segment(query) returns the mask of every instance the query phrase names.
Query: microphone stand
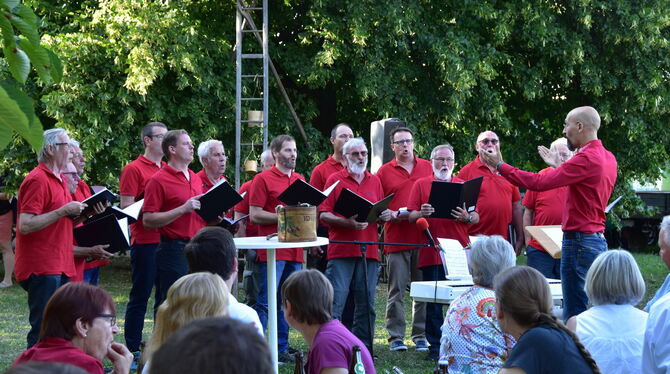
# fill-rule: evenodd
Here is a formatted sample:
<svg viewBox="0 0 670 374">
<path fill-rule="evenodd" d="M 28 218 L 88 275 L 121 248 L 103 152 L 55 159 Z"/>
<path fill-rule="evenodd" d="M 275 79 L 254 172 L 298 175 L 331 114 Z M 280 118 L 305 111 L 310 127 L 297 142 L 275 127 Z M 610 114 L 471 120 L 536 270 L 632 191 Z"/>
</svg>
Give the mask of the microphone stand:
<svg viewBox="0 0 670 374">
<path fill-rule="evenodd" d="M 374 320 L 372 322 L 369 304 L 370 304 L 369 295 L 369 287 L 367 263 L 366 253 L 368 245 L 380 245 L 399 246 L 422 247 L 430 247 L 430 244 L 402 243 L 398 243 L 374 241 L 353 241 L 331 240 L 328 243 L 356 244 L 360 246 L 364 274 L 365 290 L 365 298 L 368 323 L 368 334 L 371 344 L 369 348 L 371 357 L 373 354 L 373 346 L 374 338 L 373 334 L 374 328 Z"/>
</svg>

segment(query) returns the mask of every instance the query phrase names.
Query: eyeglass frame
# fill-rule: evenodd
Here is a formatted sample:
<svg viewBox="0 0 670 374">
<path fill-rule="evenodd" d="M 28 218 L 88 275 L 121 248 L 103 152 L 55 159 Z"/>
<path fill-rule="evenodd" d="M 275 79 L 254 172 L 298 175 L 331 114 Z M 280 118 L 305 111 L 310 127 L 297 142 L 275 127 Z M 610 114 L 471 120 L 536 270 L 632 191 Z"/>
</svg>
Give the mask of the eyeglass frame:
<svg viewBox="0 0 670 374">
<path fill-rule="evenodd" d="M 351 155 L 354 157 L 358 157 L 359 155 L 362 157 L 367 157 L 369 153 L 368 151 L 358 151 L 354 152 L 349 152 L 345 154 Z"/>
<path fill-rule="evenodd" d="M 499 144 L 499 139 L 493 139 L 485 138 L 478 141 L 484 145 L 488 145 L 489 143 L 495 146 L 495 145 Z"/>
<path fill-rule="evenodd" d="M 153 139 L 153 138 L 162 139 L 160 140 L 164 139 L 165 135 L 166 134 L 151 134 L 147 135 L 147 136 Z"/>
<path fill-rule="evenodd" d="M 110 318 L 109 325 L 110 323 L 110 327 L 113 327 L 117 325 L 116 319 L 117 321 L 117 316 L 114 314 L 100 314 L 95 317 L 96 318 Z"/>
<path fill-rule="evenodd" d="M 453 158 L 435 157 L 436 158 L 431 158 L 432 160 L 444 163 L 445 162 L 450 163 L 455 162 L 455 159 Z"/>
<path fill-rule="evenodd" d="M 393 141 L 392 140 L 392 144 L 397 145 L 409 145 L 413 143 L 413 139 L 401 139 L 403 140 Z"/>
</svg>

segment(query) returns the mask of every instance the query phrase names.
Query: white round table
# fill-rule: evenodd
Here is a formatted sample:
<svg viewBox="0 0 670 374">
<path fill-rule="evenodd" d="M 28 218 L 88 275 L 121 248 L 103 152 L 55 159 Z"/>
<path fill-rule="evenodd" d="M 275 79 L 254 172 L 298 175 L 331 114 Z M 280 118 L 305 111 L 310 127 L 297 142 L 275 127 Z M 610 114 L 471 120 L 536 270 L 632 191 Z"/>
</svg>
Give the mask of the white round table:
<svg viewBox="0 0 670 374">
<path fill-rule="evenodd" d="M 296 248 L 305 248 L 319 246 L 328 244 L 328 238 L 320 237 L 313 241 L 303 242 L 279 242 L 276 236 L 269 240 L 268 241 L 265 236 L 247 237 L 234 238 L 237 249 L 246 249 L 267 250 L 267 279 L 268 301 L 268 342 L 276 374 L 278 371 L 278 348 L 277 325 L 277 292 L 276 269 L 276 250 Z"/>
</svg>

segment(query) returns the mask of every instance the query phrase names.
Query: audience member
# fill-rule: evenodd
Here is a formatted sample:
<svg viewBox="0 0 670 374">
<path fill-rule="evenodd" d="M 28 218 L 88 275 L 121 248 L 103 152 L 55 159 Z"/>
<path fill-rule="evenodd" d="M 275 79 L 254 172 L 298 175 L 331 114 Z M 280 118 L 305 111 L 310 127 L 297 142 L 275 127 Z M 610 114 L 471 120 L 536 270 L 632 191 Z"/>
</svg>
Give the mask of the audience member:
<svg viewBox="0 0 670 374">
<path fill-rule="evenodd" d="M 219 275 L 225 282 L 230 291 L 237 280 L 238 270 L 237 250 L 231 233 L 223 228 L 214 226 L 201 229 L 185 247 L 185 254 L 188 264 L 190 273 L 201 272 L 210 272 Z M 263 329 L 256 311 L 247 305 L 238 302 L 231 293 L 228 297 L 228 316 L 256 327 L 260 335 L 263 336 Z"/>
<path fill-rule="evenodd" d="M 430 161 L 415 157 L 413 132 L 407 127 L 397 127 L 390 132 L 391 149 L 394 153 L 394 158 L 380 167 L 377 174 L 382 184 L 384 195 L 395 194 L 389 206 L 392 213 L 392 219 L 384 224 L 384 241 L 396 243 L 422 243 L 426 241 L 425 236 L 409 218 L 408 205 L 412 188 L 416 180 L 433 175 Z M 406 328 L 404 304 L 405 291 L 411 282 L 424 280 L 419 265 L 419 247 L 411 246 L 383 246 L 387 258 L 388 276 L 388 298 L 386 306 L 386 329 L 389 335 L 388 342 L 391 351 L 406 351 L 407 347 L 404 342 Z M 429 349 L 426 337 L 426 303 L 413 301 L 410 336 L 417 351 L 425 351 Z"/>
<path fill-rule="evenodd" d="M 39 361 L 58 362 L 71 364 L 86 370 L 90 374 L 104 374 L 102 360 L 106 357 L 112 361 L 113 367 L 112 374 L 128 374 L 133 357 L 129 350 L 122 344 L 113 342 L 113 336 L 120 331 L 116 323 L 116 314 L 114 302 L 109 294 L 100 288 L 86 283 L 77 282 L 67 284 L 58 289 L 53 295 L 46 306 L 43 319 L 38 343 L 24 352 L 14 361 L 14 366 L 29 361 Z"/>
<path fill-rule="evenodd" d="M 669 270 L 670 268 L 670 215 L 664 217 L 661 222 L 658 241 L 659 251 L 659 255 Z M 653 298 L 649 300 L 644 308 L 644 311 L 649 312 L 652 306 L 661 298 L 665 295 L 670 292 L 670 274 L 668 274 L 663 283 L 657 290 Z"/>
<path fill-rule="evenodd" d="M 231 374 L 275 374 L 268 345 L 264 339 L 256 333 L 254 328 L 231 318 L 219 317 L 213 317 L 196 320 L 177 330 L 158 350 L 154 356 L 154 364 L 149 372 L 151 374 L 181 374 L 185 373 L 214 374 L 222 373 Z"/>
<path fill-rule="evenodd" d="M 87 374 L 87 371 L 76 366 L 69 364 L 50 362 L 40 362 L 35 361 L 23 363 L 9 368 L 3 374 Z"/>
<path fill-rule="evenodd" d="M 301 333 L 309 346 L 309 350 L 306 368 L 308 374 L 323 374 L 348 373 L 353 356 L 353 347 L 359 345 L 366 374 L 375 373 L 374 363 L 368 350 L 361 341 L 337 320 L 332 317 L 333 300 L 334 294 L 332 285 L 321 272 L 312 269 L 295 272 L 285 281 L 282 287 L 282 299 L 285 317 L 289 324 Z"/>
<path fill-rule="evenodd" d="M 144 358 L 145 365 L 142 373 L 148 373 L 153 355 L 161 346 L 176 330 L 190 322 L 199 318 L 224 316 L 228 315 L 229 291 L 223 279 L 218 275 L 207 272 L 187 274 L 179 279 L 168 290 L 166 300 L 159 306 L 155 319 L 154 330 Z"/>
<path fill-rule="evenodd" d="M 634 258 L 629 252 L 622 250 L 610 250 L 599 255 L 593 263 L 586 276 L 585 291 L 593 307 L 568 320 L 567 327 L 576 334 L 595 360 L 602 372 L 615 374 L 635 373 L 640 369 L 644 333 L 648 314 L 634 307 L 643 298 L 645 291 L 645 284 Z"/>
<path fill-rule="evenodd" d="M 14 223 L 13 214 L 10 201 L 11 201 L 10 195 L 4 192 L 0 192 L 0 249 L 2 253 L 2 258 L 4 270 L 4 278 L 2 282 L 0 282 L 0 289 L 10 287 L 12 284 L 12 277 L 14 269 L 14 252 L 12 242 L 12 231 Z"/>
<path fill-rule="evenodd" d="M 62 285 L 68 282 L 75 273 L 73 250 L 73 221 L 70 216 L 79 216 L 87 205 L 73 200 L 61 172 L 71 159 L 70 140 L 66 131 L 61 128 L 54 128 L 45 131 L 43 144 L 38 157 L 39 165 L 26 176 L 19 190 L 18 215 L 14 274 L 17 281 L 28 294 L 29 318 L 31 328 L 27 335 L 27 343 L 28 349 L 37 342 L 44 308 L 52 294 Z"/>
<path fill-rule="evenodd" d="M 147 229 L 140 218 L 138 221 L 130 225 L 131 239 L 130 255 L 131 259 L 131 288 L 125 316 L 125 324 L 124 335 L 127 346 L 135 356 L 135 365 L 138 360 L 147 305 L 152 289 L 155 285 L 155 295 L 154 312 L 158 307 L 159 303 L 165 297 L 160 295 L 160 288 L 157 282 L 155 256 L 160 240 L 160 235 L 157 229 Z M 144 152 L 122 169 L 120 180 L 120 207 L 123 209 L 144 198 L 145 187 L 148 180 L 166 164 L 162 161 L 163 151 L 161 146 L 163 138 L 168 131 L 166 125 L 160 122 L 150 122 L 141 129 L 140 138 L 144 147 Z"/>
<path fill-rule="evenodd" d="M 545 277 L 535 269 L 525 266 L 517 266 L 506 269 L 494 278 L 494 286 L 497 303 L 497 316 L 500 329 L 513 336 L 517 341 L 513 349 L 507 358 L 500 373 L 505 374 L 543 373 L 548 374 L 556 374 L 571 373 L 576 374 L 587 373 L 599 374 L 600 371 L 596 363 L 574 333 L 570 330 L 552 314 L 553 303 L 550 289 Z"/>
<path fill-rule="evenodd" d="M 488 237 L 483 237 L 472 245 L 469 263 L 474 285 L 459 296 L 450 304 L 442 328 L 440 355 L 440 363 L 448 366 L 448 373 L 465 373 L 469 372 L 486 373 L 498 373 L 508 353 L 512 349 L 515 339 L 500 329 L 496 315 L 496 302 L 495 293 L 492 288 L 494 277 L 502 271 L 515 265 L 515 255 L 513 247 L 499 235 Z"/>
</svg>

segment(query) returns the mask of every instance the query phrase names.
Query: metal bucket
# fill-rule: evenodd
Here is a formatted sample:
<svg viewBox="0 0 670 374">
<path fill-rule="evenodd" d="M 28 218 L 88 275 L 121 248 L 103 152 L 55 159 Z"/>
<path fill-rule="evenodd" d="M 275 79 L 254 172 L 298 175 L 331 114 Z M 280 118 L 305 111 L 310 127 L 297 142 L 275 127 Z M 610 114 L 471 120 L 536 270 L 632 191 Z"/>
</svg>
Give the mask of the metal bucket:
<svg viewBox="0 0 670 374">
<path fill-rule="evenodd" d="M 306 206 L 278 206 L 277 209 L 278 222 L 277 226 L 278 242 L 293 242 L 314 241 L 317 237 L 316 231 L 317 225 L 316 211 L 316 206 L 304 205 Z"/>
</svg>

